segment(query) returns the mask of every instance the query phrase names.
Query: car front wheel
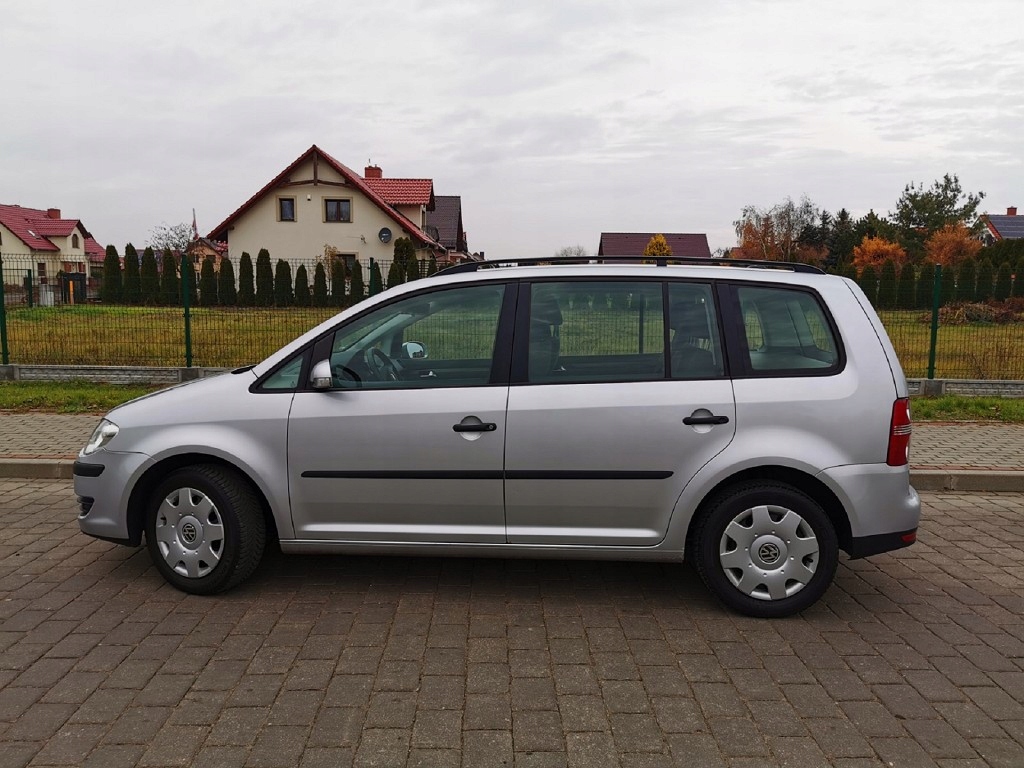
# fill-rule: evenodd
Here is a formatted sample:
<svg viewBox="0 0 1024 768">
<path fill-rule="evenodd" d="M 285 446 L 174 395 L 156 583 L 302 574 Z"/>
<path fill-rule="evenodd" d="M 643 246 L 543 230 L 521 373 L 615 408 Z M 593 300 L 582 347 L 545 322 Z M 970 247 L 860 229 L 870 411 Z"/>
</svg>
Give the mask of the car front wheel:
<svg viewBox="0 0 1024 768">
<path fill-rule="evenodd" d="M 756 481 L 739 485 L 718 496 L 698 522 L 694 535 L 695 565 L 706 585 L 728 607 L 750 616 L 769 618 L 793 615 L 813 605 L 831 584 L 838 562 L 838 541 L 834 526 L 820 505 L 798 489 L 784 483 Z"/>
<path fill-rule="evenodd" d="M 153 562 L 166 580 L 178 589 L 195 594 L 214 594 L 234 587 L 254 572 L 262 556 L 266 535 L 265 523 L 258 498 L 250 486 L 233 471 L 216 465 L 196 465 L 175 470 L 155 489 L 146 512 L 146 540 Z"/>
</svg>

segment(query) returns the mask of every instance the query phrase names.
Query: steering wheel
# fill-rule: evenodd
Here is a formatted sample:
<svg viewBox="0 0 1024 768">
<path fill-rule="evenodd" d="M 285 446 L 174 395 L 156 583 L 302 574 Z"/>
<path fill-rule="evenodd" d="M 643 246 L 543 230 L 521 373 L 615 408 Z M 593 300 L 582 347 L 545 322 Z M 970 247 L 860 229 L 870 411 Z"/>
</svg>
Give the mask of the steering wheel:
<svg viewBox="0 0 1024 768">
<path fill-rule="evenodd" d="M 396 364 L 388 355 L 378 348 L 370 346 L 363 353 L 364 362 L 368 370 L 376 380 L 383 381 L 399 381 L 398 370 Z"/>
</svg>

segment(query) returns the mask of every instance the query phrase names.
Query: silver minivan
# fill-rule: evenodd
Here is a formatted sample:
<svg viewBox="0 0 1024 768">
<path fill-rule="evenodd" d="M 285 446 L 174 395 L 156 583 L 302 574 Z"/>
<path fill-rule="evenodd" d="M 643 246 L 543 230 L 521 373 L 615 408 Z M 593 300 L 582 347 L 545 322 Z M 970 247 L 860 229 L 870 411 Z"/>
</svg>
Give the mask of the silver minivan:
<svg viewBox="0 0 1024 768">
<path fill-rule="evenodd" d="M 882 323 L 855 282 L 803 265 L 767 262 L 616 259 L 616 264 L 545 259 L 465 264 L 382 293 L 329 319 L 258 364 L 146 396 L 112 410 L 99 424 L 74 467 L 82 532 L 133 547 L 145 541 L 164 579 L 189 593 L 212 594 L 235 586 L 254 572 L 269 540 L 288 553 L 314 553 L 601 558 L 692 562 L 711 591 L 732 610 L 771 618 L 801 611 L 819 599 L 833 579 L 841 549 L 854 559 L 907 546 L 915 541 L 921 502 L 909 482 L 910 412 L 906 380 Z"/>
</svg>

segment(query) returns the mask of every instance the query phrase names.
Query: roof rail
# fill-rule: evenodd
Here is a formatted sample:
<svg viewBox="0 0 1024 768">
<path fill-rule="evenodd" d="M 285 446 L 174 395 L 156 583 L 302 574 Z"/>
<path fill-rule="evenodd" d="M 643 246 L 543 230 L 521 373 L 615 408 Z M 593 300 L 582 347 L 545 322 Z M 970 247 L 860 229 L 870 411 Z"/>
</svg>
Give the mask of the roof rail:
<svg viewBox="0 0 1024 768">
<path fill-rule="evenodd" d="M 436 275 L 446 275 L 479 271 L 480 269 L 525 266 L 609 263 L 616 264 L 630 263 L 651 264 L 662 267 L 670 265 L 691 265 L 737 267 L 781 270 L 805 273 L 823 274 L 823 269 L 803 263 L 748 259 L 693 257 L 627 255 L 611 256 L 597 256 L 531 257 L 518 257 L 479 262 L 464 262 L 438 271 Z"/>
</svg>

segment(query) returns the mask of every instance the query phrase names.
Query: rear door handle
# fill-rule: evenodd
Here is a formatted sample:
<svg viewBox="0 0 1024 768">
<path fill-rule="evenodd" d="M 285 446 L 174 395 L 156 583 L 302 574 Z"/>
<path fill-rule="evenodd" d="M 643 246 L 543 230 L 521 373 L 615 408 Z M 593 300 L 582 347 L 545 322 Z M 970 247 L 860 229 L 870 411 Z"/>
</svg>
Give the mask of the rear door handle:
<svg viewBox="0 0 1024 768">
<path fill-rule="evenodd" d="M 453 425 L 453 431 L 458 433 L 471 432 L 491 432 L 495 431 L 497 427 L 496 423 L 464 424 L 461 423 Z"/>
<path fill-rule="evenodd" d="M 713 415 L 709 416 L 699 416 L 697 417 L 691 416 L 683 418 L 682 423 L 685 425 L 719 425 L 728 423 L 730 419 L 726 416 L 718 416 Z"/>
</svg>

